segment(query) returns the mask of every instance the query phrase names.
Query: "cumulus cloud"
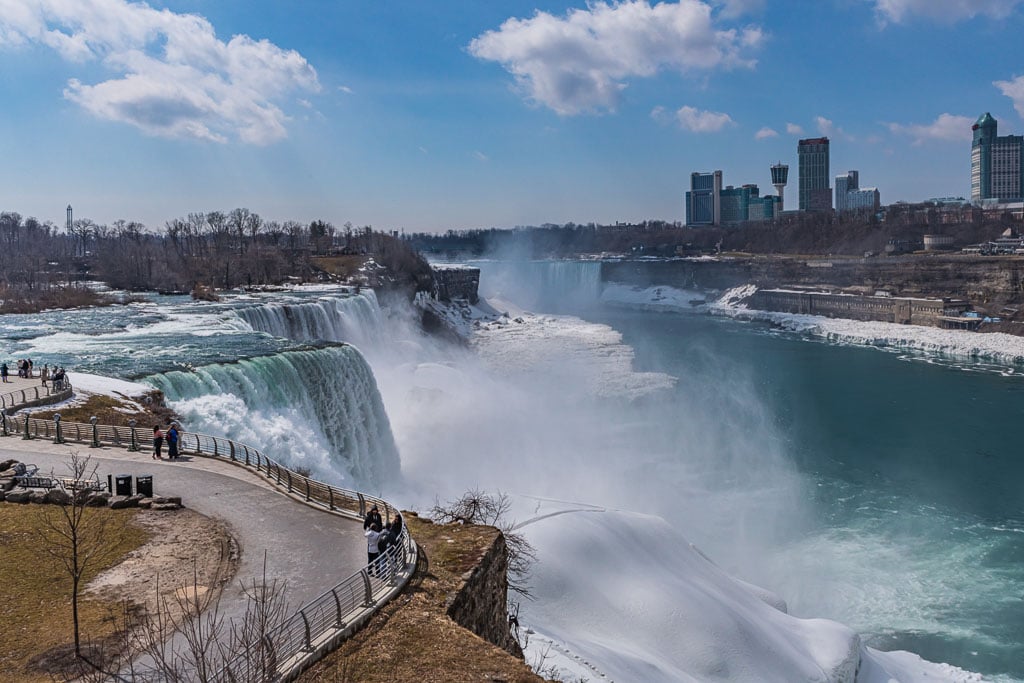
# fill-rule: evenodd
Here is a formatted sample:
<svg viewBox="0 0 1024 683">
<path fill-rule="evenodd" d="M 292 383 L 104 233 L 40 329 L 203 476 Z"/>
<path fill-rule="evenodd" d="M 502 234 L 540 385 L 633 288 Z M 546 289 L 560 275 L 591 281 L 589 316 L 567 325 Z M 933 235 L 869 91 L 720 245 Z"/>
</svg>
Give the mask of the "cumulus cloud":
<svg viewBox="0 0 1024 683">
<path fill-rule="evenodd" d="M 786 123 L 786 130 L 787 134 L 792 135 L 804 135 L 804 129 L 800 125 L 792 123 Z"/>
<path fill-rule="evenodd" d="M 565 115 L 614 110 L 629 79 L 651 77 L 663 70 L 685 73 L 737 68 L 752 68 L 756 62 L 748 55 L 764 40 L 760 28 L 725 29 L 713 14 L 711 5 L 700 0 L 681 0 L 652 5 L 646 0 L 628 0 L 610 3 L 595 1 L 584 9 L 571 9 L 562 17 L 538 11 L 529 19 L 509 18 L 496 30 L 489 31 L 472 40 L 467 49 L 478 59 L 498 62 L 512 74 L 520 91 L 532 101 Z"/>
<path fill-rule="evenodd" d="M 822 116 L 816 116 L 815 120 L 818 132 L 825 137 L 853 140 L 853 136 L 848 135 L 842 128 L 838 126 L 831 120 Z"/>
<path fill-rule="evenodd" d="M 771 138 L 778 137 L 778 132 L 773 129 L 769 127 L 763 127 L 757 131 L 754 136 L 756 140 L 761 140 Z"/>
<path fill-rule="evenodd" d="M 721 8 L 721 13 L 723 17 L 737 17 L 762 11 L 765 4 L 765 0 L 718 0 L 714 3 Z"/>
<path fill-rule="evenodd" d="M 695 132 L 718 132 L 727 126 L 735 123 L 729 115 L 724 113 L 701 110 L 688 106 L 682 106 L 676 113 L 676 118 L 681 128 Z"/>
<path fill-rule="evenodd" d="M 957 141 L 963 142 L 970 139 L 972 135 L 971 127 L 975 119 L 970 117 L 953 115 L 948 113 L 943 113 L 937 117 L 935 121 L 927 124 L 911 124 L 889 123 L 885 124 L 893 134 L 906 135 L 912 137 L 915 145 L 920 145 L 929 140 Z"/>
<path fill-rule="evenodd" d="M 1016 111 L 1024 118 L 1024 76 L 1018 76 L 1008 81 L 995 81 L 994 84 L 1003 94 L 1013 100 Z"/>
<path fill-rule="evenodd" d="M 0 0 L 0 48 L 45 45 L 72 63 L 99 62 L 116 76 L 91 85 L 70 78 L 63 96 L 99 118 L 131 124 L 150 134 L 224 142 L 232 138 L 254 144 L 266 144 L 285 138 L 288 117 L 276 103 L 294 91 L 319 92 L 320 86 L 315 69 L 296 51 L 283 49 L 269 42 L 238 34 L 226 42 L 217 38 L 213 27 L 204 17 L 155 9 L 145 4 L 118 0 Z"/>
<path fill-rule="evenodd" d="M 869 0 L 875 7 L 876 15 L 881 23 L 901 23 L 919 17 L 943 23 L 950 23 L 979 16 L 984 16 L 995 19 L 1004 19 L 1014 12 L 1016 8 L 1022 4 L 1024 0 Z"/>
</svg>

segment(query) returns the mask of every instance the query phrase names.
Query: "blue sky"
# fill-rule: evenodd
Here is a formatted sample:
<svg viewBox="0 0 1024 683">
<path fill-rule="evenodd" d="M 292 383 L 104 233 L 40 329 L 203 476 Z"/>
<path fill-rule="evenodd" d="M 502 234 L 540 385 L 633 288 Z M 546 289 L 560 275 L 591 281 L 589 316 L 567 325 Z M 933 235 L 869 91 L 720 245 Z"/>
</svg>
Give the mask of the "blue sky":
<svg viewBox="0 0 1024 683">
<path fill-rule="evenodd" d="M 1024 0 L 680 0 L 676 2 L 544 2 L 285 0 L 168 0 L 146 4 L 115 0 L 0 0 L 0 141 L 7 160 L 0 168 L 0 209 L 63 224 L 65 205 L 100 223 L 135 219 L 154 229 L 189 212 L 247 207 L 269 220 L 323 220 L 413 231 L 589 221 L 684 220 L 683 196 L 691 171 L 723 169 L 726 184 L 756 183 L 770 192 L 769 165 L 779 160 L 792 165 L 786 208 L 795 200 L 797 138 L 829 135 L 833 176 L 857 168 L 863 185 L 879 187 L 883 203 L 969 193 L 970 124 L 985 110 L 998 119 L 1001 134 L 1024 134 Z"/>
</svg>

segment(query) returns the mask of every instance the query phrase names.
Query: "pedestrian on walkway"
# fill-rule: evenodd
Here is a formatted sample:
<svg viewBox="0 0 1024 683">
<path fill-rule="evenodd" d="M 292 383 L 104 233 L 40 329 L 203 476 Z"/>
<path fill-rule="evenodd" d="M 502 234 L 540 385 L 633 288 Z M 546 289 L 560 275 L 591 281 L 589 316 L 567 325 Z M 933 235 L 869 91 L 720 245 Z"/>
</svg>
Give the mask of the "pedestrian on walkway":
<svg viewBox="0 0 1024 683">
<path fill-rule="evenodd" d="M 176 460 L 179 456 L 178 446 L 179 444 L 179 434 L 176 423 L 172 422 L 169 427 L 166 434 L 169 460 Z"/>
<path fill-rule="evenodd" d="M 157 424 L 153 428 L 153 450 L 152 459 L 162 459 L 163 434 Z"/>
<path fill-rule="evenodd" d="M 378 542 L 381 536 L 382 530 L 381 524 L 373 523 L 364 533 L 367 539 L 368 564 L 372 565 L 379 556 Z M 375 574 L 374 569 L 371 565 L 370 574 Z"/>
<path fill-rule="evenodd" d="M 0 377 L 3 383 L 9 383 L 9 370 L 5 361 L 0 367 Z"/>
<path fill-rule="evenodd" d="M 41 371 L 41 382 L 42 386 L 46 386 L 49 379 L 50 375 L 49 369 L 47 364 L 43 364 L 45 365 Z"/>
<path fill-rule="evenodd" d="M 367 514 L 364 519 L 364 530 L 365 530 L 375 523 L 380 529 L 383 524 L 382 518 L 379 512 L 377 505 L 373 505 Z"/>
</svg>

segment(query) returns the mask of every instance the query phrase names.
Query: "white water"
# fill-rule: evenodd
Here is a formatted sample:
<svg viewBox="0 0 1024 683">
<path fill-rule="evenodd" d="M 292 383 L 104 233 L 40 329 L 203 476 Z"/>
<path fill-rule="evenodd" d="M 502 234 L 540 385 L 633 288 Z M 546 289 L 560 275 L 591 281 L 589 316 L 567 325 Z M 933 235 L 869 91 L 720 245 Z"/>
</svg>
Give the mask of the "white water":
<svg viewBox="0 0 1024 683">
<path fill-rule="evenodd" d="M 400 464 L 388 420 L 370 368 L 353 346 L 345 346 L 306 351 L 295 351 L 223 364 L 204 366 L 189 372 L 176 371 L 153 376 L 146 380 L 164 392 L 171 404 L 191 430 L 221 435 L 253 445 L 292 466 L 303 468 L 328 481 L 374 490 L 385 480 L 399 478 Z"/>
<path fill-rule="evenodd" d="M 373 290 L 364 288 L 357 294 L 341 297 L 336 294 L 318 297 L 311 301 L 292 301 L 268 303 L 236 309 L 237 315 L 255 331 L 268 333 L 274 336 L 299 341 L 343 341 L 351 343 L 361 348 L 372 346 L 381 342 L 382 314 Z"/>
</svg>

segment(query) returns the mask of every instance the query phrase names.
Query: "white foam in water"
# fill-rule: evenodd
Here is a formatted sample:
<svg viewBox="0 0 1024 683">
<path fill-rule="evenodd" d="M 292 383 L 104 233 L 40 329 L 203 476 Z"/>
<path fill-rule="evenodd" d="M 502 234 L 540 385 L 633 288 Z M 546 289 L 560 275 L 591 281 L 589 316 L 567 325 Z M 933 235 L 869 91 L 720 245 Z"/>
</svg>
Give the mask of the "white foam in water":
<svg viewBox="0 0 1024 683">
<path fill-rule="evenodd" d="M 374 291 L 364 288 L 357 294 L 342 296 L 323 296 L 311 301 L 301 300 L 278 302 L 265 302 L 255 306 L 238 309 L 236 314 L 256 331 L 267 333 L 278 337 L 300 341 L 345 341 L 362 347 L 380 342 L 382 315 Z"/>
</svg>

